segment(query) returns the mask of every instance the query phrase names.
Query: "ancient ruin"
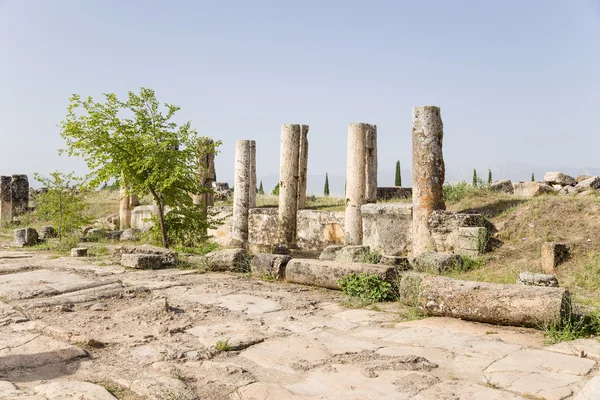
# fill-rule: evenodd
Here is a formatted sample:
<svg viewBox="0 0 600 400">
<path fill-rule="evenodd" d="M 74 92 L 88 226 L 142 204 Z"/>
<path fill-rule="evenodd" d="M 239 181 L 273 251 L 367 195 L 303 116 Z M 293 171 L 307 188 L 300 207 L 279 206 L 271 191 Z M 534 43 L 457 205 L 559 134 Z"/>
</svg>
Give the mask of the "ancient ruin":
<svg viewBox="0 0 600 400">
<path fill-rule="evenodd" d="M 255 142 L 251 140 L 238 140 L 236 143 L 235 156 L 235 173 L 233 209 L 233 218 L 231 234 L 233 245 L 244 246 L 248 243 L 248 214 L 250 209 L 255 201 L 255 189 L 251 185 L 256 182 L 255 171 L 256 171 L 255 162 L 255 156 L 253 152 L 253 147 L 255 150 Z"/>
</svg>

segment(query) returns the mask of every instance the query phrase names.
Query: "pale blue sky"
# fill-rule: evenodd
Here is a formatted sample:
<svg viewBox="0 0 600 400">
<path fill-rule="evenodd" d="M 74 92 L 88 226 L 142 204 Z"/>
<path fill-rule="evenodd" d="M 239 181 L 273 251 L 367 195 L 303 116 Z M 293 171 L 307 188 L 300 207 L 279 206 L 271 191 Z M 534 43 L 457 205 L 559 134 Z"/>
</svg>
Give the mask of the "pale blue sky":
<svg viewBox="0 0 600 400">
<path fill-rule="evenodd" d="M 475 166 L 481 169 L 512 163 L 523 163 L 557 169 L 561 167 L 600 167 L 600 4 L 597 0 L 413 1 L 268 1 L 0 0 L 0 174 L 44 172 L 56 170 L 84 172 L 81 161 L 56 155 L 63 143 L 56 125 L 63 119 L 70 94 L 98 96 L 105 91 L 123 95 L 142 86 L 154 88 L 160 101 L 181 105 L 180 120 L 191 120 L 199 133 L 223 140 L 222 152 L 217 159 L 218 180 L 232 180 L 234 140 L 257 139 L 258 176 L 265 178 L 269 187 L 276 181 L 279 168 L 279 136 L 281 123 L 310 124 L 309 172 L 313 187 L 320 187 L 323 174 L 345 175 L 347 125 L 351 122 L 368 122 L 379 126 L 380 185 L 392 184 L 395 159 L 400 159 L 405 170 L 411 166 L 411 107 L 423 105 L 440 105 L 445 126 L 444 151 L 449 177 L 467 176 Z M 517 174 L 507 167 L 505 175 Z M 506 176 L 517 180 L 529 177 Z"/>
</svg>

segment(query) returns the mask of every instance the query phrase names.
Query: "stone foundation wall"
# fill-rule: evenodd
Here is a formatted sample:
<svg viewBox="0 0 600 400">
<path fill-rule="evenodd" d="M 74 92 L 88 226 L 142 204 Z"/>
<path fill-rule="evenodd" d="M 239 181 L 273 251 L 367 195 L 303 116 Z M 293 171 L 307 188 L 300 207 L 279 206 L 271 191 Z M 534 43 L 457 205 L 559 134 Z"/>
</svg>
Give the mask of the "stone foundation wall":
<svg viewBox="0 0 600 400">
<path fill-rule="evenodd" d="M 389 203 L 387 204 L 366 204 L 361 207 L 361 211 L 363 222 L 363 244 L 386 255 L 393 255 L 404 256 L 410 253 L 412 249 L 412 204 L 398 203 Z"/>
<path fill-rule="evenodd" d="M 297 244 L 299 248 L 314 251 L 321 251 L 329 245 L 340 244 L 344 244 L 344 211 L 335 212 L 329 211 L 305 210 L 298 211 L 297 226 Z"/>
<path fill-rule="evenodd" d="M 274 245 L 278 242 L 278 208 L 253 208 L 249 210 L 248 231 L 248 245 L 251 252 L 255 253 L 262 252 L 271 253 Z"/>
</svg>

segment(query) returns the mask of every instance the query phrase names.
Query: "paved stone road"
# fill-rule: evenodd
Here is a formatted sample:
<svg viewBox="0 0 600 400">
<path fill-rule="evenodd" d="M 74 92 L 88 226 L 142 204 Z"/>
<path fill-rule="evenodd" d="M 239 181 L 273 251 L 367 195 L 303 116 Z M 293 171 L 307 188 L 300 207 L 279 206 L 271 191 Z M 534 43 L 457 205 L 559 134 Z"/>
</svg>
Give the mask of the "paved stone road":
<svg viewBox="0 0 600 400">
<path fill-rule="evenodd" d="M 60 258 L 37 252 L 0 251 L 0 399 L 18 400 L 93 399 L 342 399 L 600 399 L 600 381 L 597 377 L 600 345 L 594 338 L 544 347 L 541 333 L 533 330 L 501 327 L 440 318 L 401 322 L 396 304 L 382 305 L 383 311 L 344 308 L 339 293 L 300 286 L 258 281 L 242 276 L 222 274 L 202 274 L 174 269 L 155 271 L 128 271 L 105 260 Z"/>
</svg>

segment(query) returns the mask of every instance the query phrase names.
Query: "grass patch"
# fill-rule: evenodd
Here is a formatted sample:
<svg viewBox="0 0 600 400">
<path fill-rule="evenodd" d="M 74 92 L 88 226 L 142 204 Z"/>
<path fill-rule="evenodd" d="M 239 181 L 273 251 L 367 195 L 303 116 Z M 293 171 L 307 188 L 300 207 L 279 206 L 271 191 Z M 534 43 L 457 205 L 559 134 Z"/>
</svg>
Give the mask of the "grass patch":
<svg viewBox="0 0 600 400">
<path fill-rule="evenodd" d="M 200 246 L 196 247 L 192 247 L 176 246 L 172 249 L 176 252 L 182 253 L 186 253 L 200 255 L 205 255 L 219 248 L 219 246 L 217 243 L 209 242 L 205 242 Z"/>
<path fill-rule="evenodd" d="M 575 274 L 575 278 L 574 283 L 578 286 L 585 289 L 592 290 L 598 290 L 600 287 L 600 255 L 596 254 L 590 253 L 587 258 L 583 264 L 583 268 Z"/>
<path fill-rule="evenodd" d="M 381 259 L 381 255 L 379 251 L 372 251 L 370 250 L 363 254 L 361 258 L 360 262 L 368 264 L 379 264 L 379 263 Z"/>
<path fill-rule="evenodd" d="M 351 298 L 355 299 L 364 305 L 385 301 L 392 301 L 397 298 L 397 294 L 391 284 L 383 280 L 375 274 L 370 275 L 362 273 L 358 275 L 354 274 L 351 274 L 339 281 L 342 291 Z"/>
<path fill-rule="evenodd" d="M 219 340 L 215 345 L 215 347 L 218 351 L 223 352 L 229 351 L 232 350 L 230 346 L 229 345 L 229 339 L 227 339 L 223 341 Z"/>
</svg>

